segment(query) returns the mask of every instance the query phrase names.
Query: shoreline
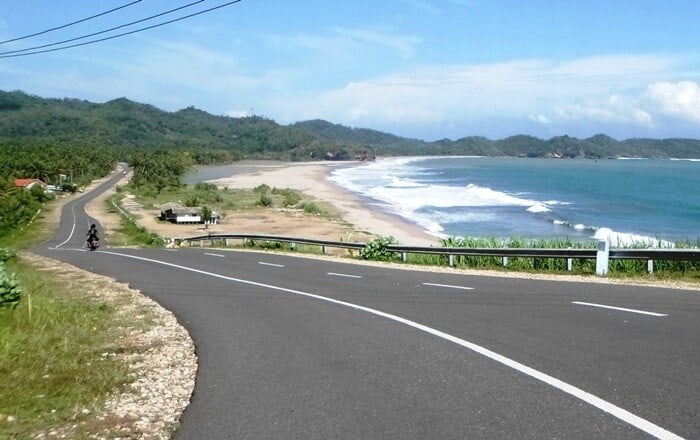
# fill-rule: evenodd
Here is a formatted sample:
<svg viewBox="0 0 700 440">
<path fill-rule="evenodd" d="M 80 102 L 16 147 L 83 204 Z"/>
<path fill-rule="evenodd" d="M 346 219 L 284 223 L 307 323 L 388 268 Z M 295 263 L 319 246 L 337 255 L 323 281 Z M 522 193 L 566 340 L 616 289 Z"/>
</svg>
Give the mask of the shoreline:
<svg viewBox="0 0 700 440">
<path fill-rule="evenodd" d="M 221 186 L 251 189 L 263 184 L 282 189 L 288 188 L 300 191 L 320 201 L 328 203 L 338 210 L 342 219 L 350 223 L 357 229 L 378 236 L 392 236 L 402 245 L 425 246 L 440 245 L 440 239 L 430 234 L 419 226 L 394 214 L 369 207 L 360 197 L 337 185 L 327 178 L 334 168 L 354 166 L 360 162 L 299 162 L 257 163 L 251 162 L 231 165 L 233 175 L 206 181 Z"/>
</svg>

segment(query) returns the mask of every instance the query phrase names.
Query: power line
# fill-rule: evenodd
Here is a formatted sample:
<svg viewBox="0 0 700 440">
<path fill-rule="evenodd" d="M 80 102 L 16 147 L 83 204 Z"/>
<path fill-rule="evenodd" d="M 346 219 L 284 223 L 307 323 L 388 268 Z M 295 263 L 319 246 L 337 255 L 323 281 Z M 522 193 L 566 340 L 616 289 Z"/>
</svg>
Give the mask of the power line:
<svg viewBox="0 0 700 440">
<path fill-rule="evenodd" d="M 44 34 L 71 26 L 80 23 L 108 14 L 127 7 L 135 4 L 141 2 L 141 0 L 135 0 L 135 1 L 101 13 L 82 19 L 60 26 L 51 28 L 43 31 L 11 39 L 3 41 L 0 41 L 0 44 L 3 44 L 20 40 Z"/>
<path fill-rule="evenodd" d="M 199 15 L 240 2 L 242 0 L 234 0 L 212 8 L 207 9 L 191 14 L 161 23 L 127 32 L 103 38 L 57 48 L 41 50 L 39 51 L 19 53 L 18 54 L 4 55 L 0 56 L 0 59 L 5 58 L 9 58 L 32 55 L 57 51 L 82 46 L 113 39 L 123 36 L 129 35 L 148 30 L 169 24 Z"/>
<path fill-rule="evenodd" d="M 83 39 L 102 34 L 126 27 L 149 20 L 181 10 L 202 2 L 205 0 L 199 0 L 183 6 L 160 13 L 149 17 L 128 23 L 104 30 L 81 36 L 53 43 L 21 49 L 10 51 L 0 52 L 0 55 L 6 55 L 30 51 L 40 49 Z"/>
</svg>

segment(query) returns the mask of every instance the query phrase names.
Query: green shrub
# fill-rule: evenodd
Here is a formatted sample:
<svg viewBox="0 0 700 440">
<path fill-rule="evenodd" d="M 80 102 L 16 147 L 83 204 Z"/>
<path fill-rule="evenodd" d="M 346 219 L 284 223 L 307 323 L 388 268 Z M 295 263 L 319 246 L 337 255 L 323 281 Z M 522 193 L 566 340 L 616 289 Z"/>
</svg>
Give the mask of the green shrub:
<svg viewBox="0 0 700 440">
<path fill-rule="evenodd" d="M 196 196 L 191 196 L 186 198 L 184 204 L 187 207 L 196 207 L 198 206 L 200 201 L 198 197 L 195 195 Z"/>
<path fill-rule="evenodd" d="M 76 185 L 72 183 L 65 183 L 61 184 L 61 190 L 62 192 L 66 192 L 75 193 L 77 190 L 77 185 Z"/>
<path fill-rule="evenodd" d="M 300 202 L 301 196 L 296 191 L 289 189 L 284 189 L 272 188 L 272 195 L 278 195 L 283 197 L 283 205 L 286 207 L 290 207 L 295 205 Z"/>
<path fill-rule="evenodd" d="M 260 194 L 266 194 L 271 191 L 269 190 L 271 189 L 269 185 L 263 183 L 255 188 L 254 187 L 254 192 Z"/>
<path fill-rule="evenodd" d="M 373 240 L 367 243 L 364 249 L 361 250 L 360 255 L 363 259 L 368 260 L 388 261 L 398 259 L 399 255 L 397 252 L 390 251 L 387 246 L 397 244 L 395 237 L 388 236 L 390 237 L 381 237 Z"/>
<path fill-rule="evenodd" d="M 206 182 L 200 182 L 195 184 L 194 189 L 198 191 L 216 191 L 218 187 L 214 184 Z"/>
<path fill-rule="evenodd" d="M 15 308 L 18 304 L 21 298 L 22 292 L 17 276 L 13 273 L 8 273 L 4 263 L 0 263 L 0 308 Z"/>
<path fill-rule="evenodd" d="M 256 206 L 262 206 L 267 207 L 272 206 L 273 202 L 272 198 L 268 195 L 264 193 L 260 195 L 260 196 L 256 203 Z"/>
<path fill-rule="evenodd" d="M 323 213 L 326 212 L 313 202 L 306 202 L 301 205 L 301 207 L 307 215 L 308 214 L 320 214 L 318 215 L 325 214 Z"/>
<path fill-rule="evenodd" d="M 283 203 L 285 207 L 291 207 L 296 205 L 301 199 L 301 198 L 298 194 L 290 193 L 291 194 L 286 194 L 284 198 Z"/>
<path fill-rule="evenodd" d="M 2 263 L 10 260 L 16 257 L 16 253 L 14 250 L 7 248 L 0 248 L 0 263 Z"/>
</svg>

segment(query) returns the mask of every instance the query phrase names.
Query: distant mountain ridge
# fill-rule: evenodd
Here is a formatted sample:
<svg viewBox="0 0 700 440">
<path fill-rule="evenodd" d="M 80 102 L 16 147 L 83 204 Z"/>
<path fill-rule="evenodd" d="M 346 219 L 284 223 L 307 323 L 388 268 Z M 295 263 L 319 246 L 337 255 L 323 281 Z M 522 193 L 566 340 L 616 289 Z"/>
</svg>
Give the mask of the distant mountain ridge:
<svg viewBox="0 0 700 440">
<path fill-rule="evenodd" d="M 468 136 L 456 140 L 444 139 L 432 142 L 402 137 L 372 129 L 348 127 L 322 120 L 303 121 L 288 125 L 281 125 L 270 119 L 258 116 L 236 118 L 214 115 L 192 107 L 169 113 L 152 105 L 138 103 L 125 98 L 118 98 L 102 104 L 76 99 L 54 99 L 32 96 L 20 91 L 0 92 L 0 144 L 45 143 L 52 145 L 90 145 L 120 149 L 182 148 L 193 152 L 199 163 L 222 162 L 247 158 L 263 158 L 287 160 L 300 160 L 372 158 L 376 156 L 430 155 L 464 155 L 581 158 L 651 157 L 660 158 L 700 158 L 700 139 L 631 139 L 619 141 L 602 134 L 583 139 L 567 136 L 559 136 L 546 140 L 527 135 L 517 135 L 496 141 L 478 136 Z"/>
</svg>

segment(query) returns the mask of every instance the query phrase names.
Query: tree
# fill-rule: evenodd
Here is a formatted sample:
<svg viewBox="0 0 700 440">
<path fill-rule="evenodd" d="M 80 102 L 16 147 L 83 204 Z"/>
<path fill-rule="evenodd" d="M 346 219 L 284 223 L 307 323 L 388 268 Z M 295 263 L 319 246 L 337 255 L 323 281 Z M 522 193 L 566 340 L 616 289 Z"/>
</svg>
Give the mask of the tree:
<svg viewBox="0 0 700 440">
<path fill-rule="evenodd" d="M 206 206 L 205 206 L 201 208 L 201 215 L 204 221 L 205 225 L 205 229 L 208 229 L 208 225 L 212 218 L 213 213 L 212 209 Z"/>
</svg>

